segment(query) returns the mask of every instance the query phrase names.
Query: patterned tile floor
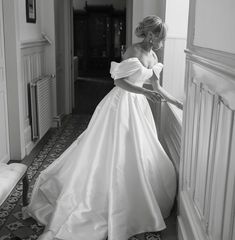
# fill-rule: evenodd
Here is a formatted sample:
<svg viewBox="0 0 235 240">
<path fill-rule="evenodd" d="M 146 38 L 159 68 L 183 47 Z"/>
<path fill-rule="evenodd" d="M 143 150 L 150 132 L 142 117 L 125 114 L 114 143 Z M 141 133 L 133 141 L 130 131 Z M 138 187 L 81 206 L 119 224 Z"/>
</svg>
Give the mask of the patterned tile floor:
<svg viewBox="0 0 235 240">
<path fill-rule="evenodd" d="M 55 159 L 59 157 L 68 146 L 83 132 L 87 125 L 90 119 L 90 115 L 70 115 L 64 122 L 63 127 L 55 129 L 50 130 L 49 136 L 45 143 L 41 148 L 36 156 L 31 162 L 28 168 L 28 176 L 30 184 L 29 191 L 29 197 L 30 197 L 35 181 L 40 172 L 52 163 Z M 43 232 L 43 227 L 38 225 L 36 221 L 31 218 L 24 220 L 23 221 L 21 212 L 22 204 L 21 198 L 22 192 L 22 185 L 23 184 L 19 183 L 14 190 L 5 203 L 0 209 L 0 240 L 9 240 L 15 237 L 19 237 L 24 240 L 32 240 L 37 239 L 39 235 Z M 137 236 L 133 236 L 130 240 L 161 240 L 159 233 L 144 233 Z"/>
</svg>

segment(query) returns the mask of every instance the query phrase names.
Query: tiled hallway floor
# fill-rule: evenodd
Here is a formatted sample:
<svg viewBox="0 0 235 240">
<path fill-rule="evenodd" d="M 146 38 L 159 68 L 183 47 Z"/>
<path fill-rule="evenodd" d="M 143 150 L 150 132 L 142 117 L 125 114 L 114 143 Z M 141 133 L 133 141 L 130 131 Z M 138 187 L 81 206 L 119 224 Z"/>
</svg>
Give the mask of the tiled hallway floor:
<svg viewBox="0 0 235 240">
<path fill-rule="evenodd" d="M 90 119 L 90 115 L 71 115 L 65 119 L 63 126 L 60 128 L 50 130 L 46 138 L 34 154 L 30 157 L 25 159 L 25 163 L 29 165 L 28 171 L 28 175 L 30 183 L 29 198 L 32 191 L 34 183 L 40 172 L 52 163 L 55 159 L 59 157 L 62 153 L 85 129 Z M 0 240 L 9 240 L 16 236 L 20 237 L 25 240 L 30 240 L 37 239 L 43 230 L 43 227 L 38 225 L 32 218 L 25 220 L 22 219 L 21 209 L 22 207 L 21 197 L 22 185 L 19 184 L 5 203 L 0 210 Z M 168 228 L 162 232 L 162 240 L 176 240 L 175 210 L 173 213 L 166 221 Z M 134 240 L 157 240 L 159 239 L 155 233 L 145 233 L 132 238 Z"/>
</svg>

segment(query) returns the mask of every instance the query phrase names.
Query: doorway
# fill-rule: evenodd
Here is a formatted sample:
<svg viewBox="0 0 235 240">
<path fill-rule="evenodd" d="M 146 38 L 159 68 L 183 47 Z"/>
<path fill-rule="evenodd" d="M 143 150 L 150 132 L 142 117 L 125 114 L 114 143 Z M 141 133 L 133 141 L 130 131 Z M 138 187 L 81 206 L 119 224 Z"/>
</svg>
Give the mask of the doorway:
<svg viewBox="0 0 235 240">
<path fill-rule="evenodd" d="M 118 4 L 112 3 L 108 5 L 101 4 L 99 5 L 95 2 L 90 1 L 88 6 L 87 2 L 83 4 L 77 4 L 74 0 L 74 10 L 73 14 L 74 28 L 74 67 L 75 73 L 74 90 L 75 94 L 74 101 L 75 103 L 74 112 L 80 114 L 84 113 L 92 114 L 94 111 L 96 106 L 102 99 L 114 86 L 113 81 L 109 73 L 110 63 L 112 61 L 121 62 L 121 50 L 126 46 L 126 25 L 125 0 L 121 0 Z"/>
</svg>

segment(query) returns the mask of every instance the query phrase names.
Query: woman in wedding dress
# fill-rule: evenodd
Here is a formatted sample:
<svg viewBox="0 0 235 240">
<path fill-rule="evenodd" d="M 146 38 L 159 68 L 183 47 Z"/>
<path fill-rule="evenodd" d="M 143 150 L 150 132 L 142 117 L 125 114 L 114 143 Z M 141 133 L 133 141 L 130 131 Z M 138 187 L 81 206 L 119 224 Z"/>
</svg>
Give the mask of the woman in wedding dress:
<svg viewBox="0 0 235 240">
<path fill-rule="evenodd" d="M 161 19 L 152 15 L 145 18 L 140 23 L 135 32 L 138 37 L 142 37 L 143 41 L 135 44 L 127 49 L 122 62 L 112 62 L 110 72 L 116 86 L 107 94 L 97 107 L 86 130 L 60 157 L 39 175 L 34 187 L 30 204 L 25 208 L 25 213 L 32 217 L 45 226 L 44 232 L 38 239 L 43 240 L 105 240 L 108 236 L 108 240 L 126 240 L 136 234 L 144 232 L 154 232 L 163 230 L 166 226 L 164 220 L 170 213 L 174 201 L 176 190 L 176 176 L 174 168 L 158 139 L 153 117 L 146 97 L 152 101 L 156 101 L 162 98 L 182 108 L 182 104 L 167 93 L 159 84 L 159 75 L 163 66 L 158 60 L 153 50 L 161 47 L 166 35 L 166 28 Z M 151 82 L 156 90 L 150 90 L 143 88 L 143 83 Z"/>
</svg>

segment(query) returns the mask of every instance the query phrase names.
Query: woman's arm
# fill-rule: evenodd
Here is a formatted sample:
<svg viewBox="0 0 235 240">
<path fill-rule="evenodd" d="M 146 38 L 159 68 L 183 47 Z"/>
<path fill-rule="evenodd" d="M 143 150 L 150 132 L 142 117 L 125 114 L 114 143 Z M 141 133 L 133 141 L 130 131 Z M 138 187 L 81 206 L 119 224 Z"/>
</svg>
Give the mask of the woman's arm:
<svg viewBox="0 0 235 240">
<path fill-rule="evenodd" d="M 170 103 L 171 103 L 177 106 L 178 108 L 183 109 L 183 104 L 178 100 L 166 91 L 160 84 L 158 79 L 155 75 L 154 73 L 153 75 L 150 79 L 151 82 L 154 90 L 160 94 L 164 99 Z"/>
<path fill-rule="evenodd" d="M 159 101 L 161 97 L 160 97 L 159 93 L 158 93 L 154 91 L 149 90 L 142 87 L 139 87 L 130 83 L 124 78 L 119 78 L 121 79 L 116 79 L 114 82 L 115 85 L 127 91 L 138 94 L 142 94 L 152 101 L 154 102 Z"/>
<path fill-rule="evenodd" d="M 152 91 L 145 88 L 134 85 L 127 81 L 126 82 L 126 78 L 119 78 L 121 79 L 116 79 L 114 82 L 115 85 L 127 91 L 132 92 L 138 94 L 142 94 L 150 100 L 154 102 L 158 101 L 162 98 L 161 97 L 156 91 Z M 131 45 L 126 51 L 123 57 L 123 60 L 133 57 L 140 58 L 141 54 L 138 48 L 134 45 Z"/>
</svg>

